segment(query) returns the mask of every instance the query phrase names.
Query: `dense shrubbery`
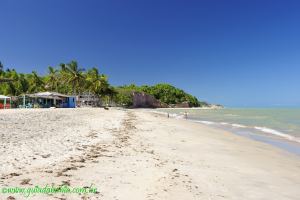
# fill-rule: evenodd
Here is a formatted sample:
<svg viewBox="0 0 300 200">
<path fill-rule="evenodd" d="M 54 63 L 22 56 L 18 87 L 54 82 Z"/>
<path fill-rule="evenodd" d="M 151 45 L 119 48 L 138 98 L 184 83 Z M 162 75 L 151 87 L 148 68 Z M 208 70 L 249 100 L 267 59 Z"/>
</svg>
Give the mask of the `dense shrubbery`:
<svg viewBox="0 0 300 200">
<path fill-rule="evenodd" d="M 201 102 L 195 97 L 185 92 L 184 91 L 173 86 L 168 84 L 159 84 L 152 86 L 143 85 L 141 86 L 140 87 L 132 84 L 133 85 L 127 85 L 118 87 L 117 90 L 125 96 L 129 96 L 135 91 L 140 92 L 144 92 L 147 94 L 153 95 L 156 99 L 160 100 L 163 103 L 169 105 L 174 104 L 178 104 L 186 102 L 192 107 L 206 106 L 209 105 L 205 102 Z"/>
<path fill-rule="evenodd" d="M 115 95 L 113 96 L 113 100 L 119 105 L 126 107 L 129 107 L 133 105 L 133 101 L 132 94 L 133 90 L 124 88 L 120 88 L 119 87 L 115 88 Z"/>
</svg>

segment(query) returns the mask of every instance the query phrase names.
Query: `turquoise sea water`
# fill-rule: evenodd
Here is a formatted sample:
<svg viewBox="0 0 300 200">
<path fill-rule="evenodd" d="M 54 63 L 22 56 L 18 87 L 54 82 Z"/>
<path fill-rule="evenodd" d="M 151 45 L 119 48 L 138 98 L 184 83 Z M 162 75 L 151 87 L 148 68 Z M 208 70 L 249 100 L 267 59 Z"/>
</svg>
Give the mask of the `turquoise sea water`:
<svg viewBox="0 0 300 200">
<path fill-rule="evenodd" d="M 208 109 L 158 109 L 158 111 L 168 113 L 174 117 L 182 118 L 186 111 L 188 114 L 188 119 L 201 123 L 222 128 L 239 134 L 246 135 L 254 139 L 270 143 L 276 143 L 278 147 L 289 143 L 288 149 L 292 147 L 293 151 L 300 155 L 300 108 L 227 108 L 223 109 L 215 109 L 217 110 Z"/>
</svg>

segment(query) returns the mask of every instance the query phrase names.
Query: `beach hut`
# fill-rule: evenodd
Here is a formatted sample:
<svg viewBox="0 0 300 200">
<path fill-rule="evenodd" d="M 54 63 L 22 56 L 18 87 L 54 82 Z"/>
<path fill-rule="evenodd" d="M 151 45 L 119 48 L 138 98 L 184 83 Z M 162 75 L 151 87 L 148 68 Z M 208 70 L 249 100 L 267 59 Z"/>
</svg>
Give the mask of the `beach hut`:
<svg viewBox="0 0 300 200">
<path fill-rule="evenodd" d="M 6 96 L 2 95 L 0 95 L 0 109 L 4 109 L 11 108 L 11 97 Z M 8 103 L 9 100 L 9 105 Z"/>
<path fill-rule="evenodd" d="M 38 92 L 40 93 L 31 94 L 27 94 L 20 97 L 21 101 L 18 101 L 23 104 L 21 105 L 20 103 L 19 107 L 28 108 L 33 108 L 31 107 L 38 108 L 48 108 L 52 107 L 65 108 L 75 108 L 76 106 L 75 101 L 75 97 L 62 94 L 55 92 Z"/>
</svg>

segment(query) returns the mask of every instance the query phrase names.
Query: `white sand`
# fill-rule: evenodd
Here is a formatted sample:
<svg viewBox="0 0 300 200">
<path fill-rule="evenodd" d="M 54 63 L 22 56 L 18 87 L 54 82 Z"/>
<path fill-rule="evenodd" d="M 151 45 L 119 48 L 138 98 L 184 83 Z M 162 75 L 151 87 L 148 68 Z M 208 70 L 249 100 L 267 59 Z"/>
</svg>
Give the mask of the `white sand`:
<svg viewBox="0 0 300 200">
<path fill-rule="evenodd" d="M 300 158 L 271 146 L 226 132 L 183 120 L 169 119 L 158 114 L 153 114 L 139 110 L 124 111 L 113 109 L 106 111 L 102 109 L 35 109 L 30 110 L 0 110 L 0 157 L 1 161 L 0 172 L 0 189 L 4 187 L 27 187 L 68 184 L 72 187 L 84 187 L 93 184 L 98 190 L 98 194 L 40 194 L 26 198 L 19 194 L 0 194 L 0 199 L 29 199 L 97 199 L 126 200 L 159 199 L 163 200 L 216 199 L 300 199 Z"/>
</svg>

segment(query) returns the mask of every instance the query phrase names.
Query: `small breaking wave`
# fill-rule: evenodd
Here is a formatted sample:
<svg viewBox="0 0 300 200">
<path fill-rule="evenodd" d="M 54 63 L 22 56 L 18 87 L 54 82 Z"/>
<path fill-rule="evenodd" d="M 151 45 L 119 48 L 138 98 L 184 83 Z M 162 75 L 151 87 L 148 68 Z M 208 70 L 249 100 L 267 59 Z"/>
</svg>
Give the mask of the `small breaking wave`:
<svg viewBox="0 0 300 200">
<path fill-rule="evenodd" d="M 259 130 L 263 132 L 271 134 L 282 137 L 289 140 L 299 142 L 300 144 L 300 139 L 291 135 L 280 132 L 276 130 L 265 127 L 253 127 L 257 130 Z"/>
<path fill-rule="evenodd" d="M 230 124 L 226 122 L 222 122 L 219 124 L 224 125 L 228 125 Z"/>
<path fill-rule="evenodd" d="M 225 116 L 234 117 L 238 117 L 240 115 L 232 114 L 225 114 Z"/>
<path fill-rule="evenodd" d="M 231 126 L 239 128 L 247 128 L 247 126 L 239 124 L 231 124 Z"/>
<path fill-rule="evenodd" d="M 195 121 L 197 122 L 209 125 L 215 124 L 215 122 L 207 121 Z"/>
<path fill-rule="evenodd" d="M 207 125 L 217 125 L 230 126 L 235 128 L 248 129 L 253 129 L 266 133 L 278 136 L 279 137 L 292 141 L 300 143 L 300 138 L 284 133 L 281 132 L 270 128 L 264 127 L 255 126 L 253 127 L 235 123 L 221 122 L 215 122 L 211 121 L 201 120 L 190 119 L 190 120 L 195 122 L 200 123 Z M 169 113 L 170 118 L 183 119 L 184 117 L 184 115 L 180 114 L 174 114 Z M 167 112 L 155 111 L 151 111 L 158 114 L 162 114 L 166 115 L 168 114 Z"/>
<path fill-rule="evenodd" d="M 196 121 L 204 124 L 212 125 L 213 124 L 219 125 L 217 124 L 223 125 L 227 125 L 228 127 L 228 125 L 233 127 L 242 128 L 247 128 L 247 126 L 240 124 L 233 123 L 233 124 L 226 122 L 219 122 L 205 121 L 201 120 L 203 121 L 198 121 L 198 120 Z"/>
<path fill-rule="evenodd" d="M 255 129 L 260 131 L 266 133 L 278 136 L 288 140 L 300 143 L 300 138 L 298 138 L 294 136 L 284 133 L 281 132 L 276 130 L 265 127 L 260 127 L 256 126 L 254 127 L 250 127 L 245 125 L 233 123 L 221 122 L 220 123 L 209 121 L 198 120 L 192 120 L 197 122 L 208 125 L 217 125 L 219 124 L 225 126 L 230 126 L 235 128 L 239 128 L 246 129 L 246 128 L 251 129 Z"/>
</svg>

